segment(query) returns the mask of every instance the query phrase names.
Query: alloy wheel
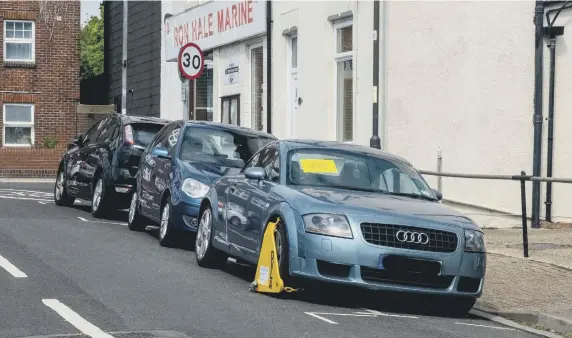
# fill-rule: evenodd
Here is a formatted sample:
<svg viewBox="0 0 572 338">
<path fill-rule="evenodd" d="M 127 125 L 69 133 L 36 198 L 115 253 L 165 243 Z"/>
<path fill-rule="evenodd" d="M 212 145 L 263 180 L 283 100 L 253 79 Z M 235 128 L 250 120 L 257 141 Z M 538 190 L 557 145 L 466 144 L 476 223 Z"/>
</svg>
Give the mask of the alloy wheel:
<svg viewBox="0 0 572 338">
<path fill-rule="evenodd" d="M 163 209 L 161 220 L 160 229 L 160 237 L 161 239 L 165 238 L 166 234 L 167 234 L 169 219 L 169 206 L 170 205 L 166 204 Z"/>
<path fill-rule="evenodd" d="M 211 213 L 208 208 L 203 214 L 201 218 L 197 235 L 196 250 L 197 255 L 199 259 L 202 259 L 205 255 L 208 248 L 210 239 L 211 231 L 212 220 Z"/>
<path fill-rule="evenodd" d="M 61 172 L 58 177 L 56 184 L 55 195 L 56 193 L 56 200 L 60 200 L 62 196 L 64 187 L 64 174 L 65 173 Z"/>
<path fill-rule="evenodd" d="M 103 180 L 99 179 L 96 185 L 96 187 L 93 195 L 92 204 L 92 208 L 94 211 L 98 210 L 100 204 L 102 191 L 102 181 Z"/>
<path fill-rule="evenodd" d="M 128 217 L 129 217 L 129 223 L 132 223 L 134 219 L 137 206 L 137 192 L 134 192 L 131 200 Z"/>
</svg>

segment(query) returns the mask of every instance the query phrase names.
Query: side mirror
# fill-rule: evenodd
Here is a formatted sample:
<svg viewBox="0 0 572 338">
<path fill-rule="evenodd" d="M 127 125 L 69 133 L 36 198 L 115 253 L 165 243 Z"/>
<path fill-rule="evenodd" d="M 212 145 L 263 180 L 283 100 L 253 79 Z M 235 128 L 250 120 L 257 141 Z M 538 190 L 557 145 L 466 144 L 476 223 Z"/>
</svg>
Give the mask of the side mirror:
<svg viewBox="0 0 572 338">
<path fill-rule="evenodd" d="M 443 199 L 443 195 L 442 194 L 439 190 L 435 189 L 432 189 L 433 192 L 438 200 L 441 201 Z"/>
<path fill-rule="evenodd" d="M 170 157 L 166 148 L 162 147 L 157 147 L 153 149 L 152 148 L 151 154 L 159 158 L 168 159 L 170 159 Z"/>
<path fill-rule="evenodd" d="M 266 178 L 266 173 L 264 169 L 259 167 L 251 167 L 246 169 L 244 173 L 246 178 L 251 179 L 258 180 L 262 180 Z"/>
<path fill-rule="evenodd" d="M 81 134 L 79 134 L 72 139 L 68 145 L 68 150 L 69 150 L 77 146 L 79 147 L 80 146 L 83 144 L 84 136 Z"/>
</svg>

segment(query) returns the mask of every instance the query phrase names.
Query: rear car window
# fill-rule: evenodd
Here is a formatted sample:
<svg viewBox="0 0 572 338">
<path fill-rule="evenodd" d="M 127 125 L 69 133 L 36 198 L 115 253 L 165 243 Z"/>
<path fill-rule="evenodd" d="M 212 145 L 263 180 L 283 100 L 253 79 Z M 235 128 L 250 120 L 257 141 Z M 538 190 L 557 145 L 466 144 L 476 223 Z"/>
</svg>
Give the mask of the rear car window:
<svg viewBox="0 0 572 338">
<path fill-rule="evenodd" d="M 153 139 L 164 126 L 164 125 L 160 124 L 140 123 L 131 124 L 133 132 L 134 143 L 141 146 L 146 147 Z"/>
</svg>

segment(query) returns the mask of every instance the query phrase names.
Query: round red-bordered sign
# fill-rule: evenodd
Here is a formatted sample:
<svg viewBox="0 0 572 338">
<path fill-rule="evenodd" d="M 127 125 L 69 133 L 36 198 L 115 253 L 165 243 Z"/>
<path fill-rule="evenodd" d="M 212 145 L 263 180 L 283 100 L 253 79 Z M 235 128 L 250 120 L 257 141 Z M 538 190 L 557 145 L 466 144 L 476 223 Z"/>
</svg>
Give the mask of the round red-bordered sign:
<svg viewBox="0 0 572 338">
<path fill-rule="evenodd" d="M 198 45 L 192 42 L 188 43 L 181 47 L 178 57 L 178 65 L 180 73 L 182 76 L 190 80 L 196 79 L 202 74 L 204 66 L 204 55 L 202 51 Z"/>
</svg>

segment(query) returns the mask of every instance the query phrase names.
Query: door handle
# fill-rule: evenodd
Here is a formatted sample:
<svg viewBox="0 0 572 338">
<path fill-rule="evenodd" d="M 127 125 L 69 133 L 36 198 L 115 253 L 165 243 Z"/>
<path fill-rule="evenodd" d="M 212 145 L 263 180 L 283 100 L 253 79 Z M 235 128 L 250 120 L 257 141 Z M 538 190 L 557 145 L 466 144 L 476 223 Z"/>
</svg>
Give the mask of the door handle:
<svg viewBox="0 0 572 338">
<path fill-rule="evenodd" d="M 235 191 L 236 189 L 236 185 L 232 185 L 229 189 L 230 194 L 231 193 Z"/>
</svg>

